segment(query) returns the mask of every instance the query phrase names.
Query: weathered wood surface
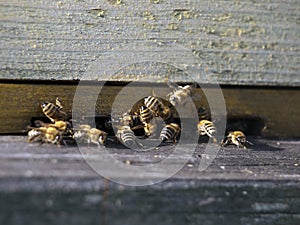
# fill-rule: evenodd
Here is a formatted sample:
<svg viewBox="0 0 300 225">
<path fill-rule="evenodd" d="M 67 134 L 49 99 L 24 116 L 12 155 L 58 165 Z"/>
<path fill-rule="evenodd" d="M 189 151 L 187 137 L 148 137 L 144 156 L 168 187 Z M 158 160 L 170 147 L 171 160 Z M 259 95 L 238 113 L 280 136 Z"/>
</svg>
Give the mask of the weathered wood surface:
<svg viewBox="0 0 300 225">
<path fill-rule="evenodd" d="M 300 9 L 298 0 L 281 1 L 277 0 L 265 1 L 254 1 L 242 0 L 229 2 L 220 0 L 206 1 L 195 0 L 189 1 L 172 1 L 168 0 L 142 1 L 84 1 L 47 1 L 43 0 L 29 1 L 22 1 L 12 0 L 0 2 L 1 20 L 1 44 L 0 79 L 39 79 L 48 80 L 52 79 L 61 80 L 83 79 L 116 80 L 132 80 L 138 78 L 122 76 L 108 77 L 115 74 L 102 74 L 101 71 L 118 60 L 124 61 L 130 64 L 146 59 L 156 62 L 161 61 L 168 63 L 182 64 L 180 68 L 187 68 L 197 64 L 203 65 L 210 73 L 204 74 L 200 70 L 197 77 L 191 78 L 204 82 L 228 84 L 258 84 L 300 86 L 299 68 L 300 48 L 299 41 L 300 25 L 299 27 Z M 90 65 L 97 60 L 101 61 L 102 65 L 97 74 L 87 74 Z M 171 74 L 167 75 L 161 74 L 163 82 L 166 77 L 173 76 L 176 81 L 190 81 L 191 77 Z M 147 70 L 151 72 L 157 69 L 157 65 L 147 65 Z M 122 68 L 113 68 L 112 72 Z"/>
<path fill-rule="evenodd" d="M 277 139 L 271 140 L 254 137 L 247 138 L 254 144 L 246 150 L 237 148 L 233 146 L 224 147 L 219 150 L 217 157 L 210 166 L 210 167 L 201 173 L 198 169 L 199 163 L 202 156 L 204 157 L 205 144 L 200 142 L 193 156 L 184 168 L 173 177 L 175 179 L 184 179 L 215 180 L 219 179 L 238 180 L 285 180 L 300 181 L 300 143 L 298 139 L 290 140 L 283 140 Z M 97 178 L 99 175 L 87 165 L 78 148 L 73 146 L 65 147 L 58 147 L 54 145 L 40 145 L 37 143 L 27 143 L 27 137 L 21 136 L 0 136 L 0 178 L 22 177 L 35 178 L 43 177 L 48 178 L 54 177 L 57 178 Z M 109 141 L 106 146 L 106 149 L 113 157 L 122 162 L 130 161 L 132 165 L 140 164 L 142 167 L 149 164 L 155 164 L 158 160 L 171 155 L 175 145 L 171 144 L 160 146 L 155 150 L 144 152 L 134 151 Z M 94 146 L 91 146 L 89 151 L 87 146 L 80 146 L 82 152 L 88 151 L 89 157 L 99 161 L 100 164 L 105 162 L 106 156 L 100 158 Z M 135 174 L 119 174 L 120 177 L 140 177 L 136 179 L 148 179 L 161 175 L 154 172 L 141 177 Z M 175 159 L 172 163 L 180 163 L 180 160 Z M 189 149 L 192 145 L 186 145 Z M 0 190 L 6 187 L 2 185 Z M 153 170 L 150 166 L 148 169 Z"/>
<path fill-rule="evenodd" d="M 228 124 L 228 129 L 241 129 L 250 135 L 277 136 L 282 136 L 299 137 L 300 131 L 300 106 L 298 103 L 300 96 L 299 88 L 272 88 L 223 86 L 222 90 L 226 105 Z M 0 93 L 1 97 L 0 106 L 0 133 L 25 133 L 27 126 L 31 124 L 33 118 L 45 117 L 42 112 L 40 105 L 43 102 L 54 102 L 56 97 L 60 97 L 65 111 L 72 118 L 72 109 L 75 93 L 77 88 L 76 83 L 71 84 L 43 83 L 37 83 L 34 84 L 22 83 L 15 84 L 11 83 L 0 84 Z M 87 117 L 94 118 L 95 115 L 110 115 L 112 112 L 112 105 L 118 105 L 115 100 L 120 91 L 126 88 L 128 94 L 119 96 L 122 103 L 133 96 L 139 99 L 152 94 L 152 89 L 166 93 L 172 91 L 166 86 L 157 86 L 157 88 L 152 84 L 136 86 L 105 85 L 99 93 L 99 83 L 95 82 L 89 84 L 81 85 L 82 90 L 80 95 L 76 95 L 77 101 L 82 103 L 78 111 Z M 198 88 L 197 93 L 203 96 L 201 102 L 194 100 L 197 108 L 203 103 L 208 109 L 208 104 L 202 91 Z M 131 105 L 125 103 L 125 108 L 121 107 L 117 113 L 122 114 L 131 108 Z M 95 113 L 91 115 L 87 112 L 90 105 L 95 105 Z M 215 90 L 215 87 L 205 87 L 209 90 Z M 93 101 L 95 94 L 97 99 Z M 133 105 L 136 102 L 129 102 Z"/>
<path fill-rule="evenodd" d="M 0 141 L 0 224 L 67 224 L 163 224 L 220 224 L 220 220 L 225 224 L 282 224 L 297 225 L 300 219 L 300 157 L 299 140 L 277 140 L 251 139 L 255 144 L 253 148 L 247 151 L 235 148 L 222 148 L 217 157 L 206 171 L 199 172 L 197 168 L 197 156 L 203 152 L 203 144 L 198 146 L 193 157 L 183 169 L 173 177 L 159 184 L 141 187 L 133 187 L 125 186 L 103 179 L 86 164 L 76 147 L 61 148 L 51 145 L 40 145 L 27 144 L 25 137 L 15 137 L 1 136 Z M 134 164 L 141 162 L 146 164 L 157 158 L 157 155 L 163 156 L 168 154 L 172 145 L 162 147 L 158 150 L 141 154 L 110 144 L 108 148 L 113 157 L 123 162 L 130 161 Z M 147 174 L 146 178 L 156 177 L 161 174 Z M 97 158 L 100 163 L 106 160 Z"/>
</svg>

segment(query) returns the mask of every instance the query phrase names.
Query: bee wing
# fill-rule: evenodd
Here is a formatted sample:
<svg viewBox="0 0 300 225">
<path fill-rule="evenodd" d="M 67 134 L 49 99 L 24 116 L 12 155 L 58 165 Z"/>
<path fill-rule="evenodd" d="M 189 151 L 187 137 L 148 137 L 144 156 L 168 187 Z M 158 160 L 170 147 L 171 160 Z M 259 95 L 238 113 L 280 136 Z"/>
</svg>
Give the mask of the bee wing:
<svg viewBox="0 0 300 225">
<path fill-rule="evenodd" d="M 193 89 L 195 89 L 197 87 L 197 83 L 193 83 L 193 84 L 189 86 Z"/>
<path fill-rule="evenodd" d="M 181 88 L 182 88 L 182 87 L 175 83 L 168 81 L 167 84 L 172 90 L 177 90 Z"/>
<path fill-rule="evenodd" d="M 144 125 L 139 125 L 132 127 L 131 130 L 141 129 L 144 128 Z"/>
<path fill-rule="evenodd" d="M 153 87 L 152 90 L 152 96 L 154 97 L 158 97 L 157 93 L 155 91 Z"/>
<path fill-rule="evenodd" d="M 40 120 L 35 120 L 34 123 L 36 127 L 46 127 L 49 125 Z"/>
<path fill-rule="evenodd" d="M 56 101 L 55 105 L 56 104 L 60 109 L 63 109 L 61 102 L 57 96 Z"/>
<path fill-rule="evenodd" d="M 194 101 L 201 101 L 202 97 L 200 94 L 196 93 L 190 98 Z"/>
<path fill-rule="evenodd" d="M 247 140 L 246 141 L 247 143 L 251 145 L 255 145 L 253 143 Z"/>
</svg>

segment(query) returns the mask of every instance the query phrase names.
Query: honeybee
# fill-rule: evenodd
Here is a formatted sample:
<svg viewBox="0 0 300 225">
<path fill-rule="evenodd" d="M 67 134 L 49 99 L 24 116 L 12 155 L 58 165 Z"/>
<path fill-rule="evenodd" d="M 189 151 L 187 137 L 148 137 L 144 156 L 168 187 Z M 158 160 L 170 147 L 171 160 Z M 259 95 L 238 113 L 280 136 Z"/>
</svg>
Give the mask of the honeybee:
<svg viewBox="0 0 300 225">
<path fill-rule="evenodd" d="M 168 86 L 172 89 L 172 92 L 167 95 L 171 104 L 174 106 L 180 105 L 184 105 L 187 103 L 189 96 L 190 98 L 193 94 L 193 92 L 197 85 L 195 83 L 191 85 L 181 86 L 178 85 L 170 82 L 167 82 Z"/>
<path fill-rule="evenodd" d="M 49 143 L 56 144 L 60 146 L 61 145 L 62 137 L 61 133 L 57 128 L 53 127 L 40 127 L 36 128 L 32 128 L 28 133 L 28 141 L 30 142 L 34 142 Z"/>
<path fill-rule="evenodd" d="M 43 113 L 52 121 L 50 122 L 54 122 L 58 120 L 63 120 L 65 119 L 67 115 L 62 109 L 63 108 L 59 99 L 57 97 L 56 99 L 56 103 L 42 103 L 41 106 Z"/>
<path fill-rule="evenodd" d="M 253 145 L 252 143 L 246 140 L 246 138 L 245 134 L 241 131 L 232 131 L 231 133 L 230 131 L 226 138 L 222 141 L 221 146 L 224 146 L 232 144 L 237 146 L 238 148 L 243 147 L 245 150 L 246 148 L 246 143 L 250 143 L 248 144 Z"/>
<path fill-rule="evenodd" d="M 46 143 L 50 143 L 60 145 L 62 140 L 62 134 L 57 128 L 53 127 L 47 127 L 45 132 L 44 135 L 44 140 L 42 140 Z"/>
<path fill-rule="evenodd" d="M 214 143 L 217 143 L 216 135 L 217 133 L 216 128 L 213 122 L 212 122 L 208 120 L 202 120 L 198 123 L 197 128 L 200 136 L 201 135 L 207 135 L 209 137 L 213 138 Z"/>
<path fill-rule="evenodd" d="M 72 128 L 70 123 L 67 121 L 63 121 L 59 120 L 54 122 L 53 124 L 49 123 L 44 123 L 44 122 L 40 120 L 35 120 L 37 121 L 34 121 L 36 127 L 54 127 L 58 129 L 64 136 L 71 135 L 73 134 Z"/>
<path fill-rule="evenodd" d="M 101 146 L 99 145 L 104 145 L 106 142 L 108 134 L 107 133 L 96 128 L 91 128 L 88 132 L 88 136 L 87 143 L 90 144 L 90 143 L 97 144 L 99 148 Z"/>
<path fill-rule="evenodd" d="M 174 123 L 172 123 L 165 125 L 165 127 L 161 130 L 160 137 L 161 141 L 164 142 L 169 140 L 173 140 L 173 143 L 176 143 L 177 141 L 177 137 L 179 134 L 181 129 L 180 128 L 178 124 Z"/>
<path fill-rule="evenodd" d="M 96 128 L 91 128 L 91 126 L 87 124 L 81 124 L 74 134 L 73 137 L 78 143 L 86 143 L 89 145 L 92 143 L 98 145 L 98 147 L 105 144 L 108 135 L 107 133 Z"/>
<path fill-rule="evenodd" d="M 130 148 L 130 147 L 134 147 L 137 144 L 135 135 L 134 134 L 134 133 L 129 126 L 121 126 L 118 130 L 116 136 L 120 142 L 121 142 L 126 146 Z"/>
</svg>

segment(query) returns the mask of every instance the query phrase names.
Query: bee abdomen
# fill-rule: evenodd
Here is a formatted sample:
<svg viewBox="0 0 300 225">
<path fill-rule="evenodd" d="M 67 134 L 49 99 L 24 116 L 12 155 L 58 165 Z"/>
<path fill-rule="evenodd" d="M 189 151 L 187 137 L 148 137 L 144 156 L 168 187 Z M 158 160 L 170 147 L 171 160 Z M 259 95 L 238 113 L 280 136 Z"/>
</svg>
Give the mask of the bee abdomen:
<svg viewBox="0 0 300 225">
<path fill-rule="evenodd" d="M 134 142 L 135 136 L 133 132 L 125 131 L 121 134 L 121 139 L 123 143 L 127 146 L 133 146 L 134 144 Z"/>
<path fill-rule="evenodd" d="M 58 107 L 51 103 L 45 103 L 42 105 L 43 111 L 45 114 L 46 115 L 51 117 L 55 116 L 58 112 Z"/>
<path fill-rule="evenodd" d="M 149 96 L 144 99 L 144 103 L 148 109 L 149 108 L 156 116 L 161 110 L 163 110 L 164 107 L 162 102 L 158 99 L 157 98 L 152 96 Z"/>
<path fill-rule="evenodd" d="M 134 133 L 130 128 L 129 126 L 124 126 L 120 127 L 117 133 L 117 136 L 119 140 L 120 141 L 125 145 L 128 147 L 132 147 L 135 143 L 135 137 Z"/>
<path fill-rule="evenodd" d="M 200 135 L 208 135 L 210 137 L 214 137 L 216 134 L 217 133 L 215 125 L 214 126 L 213 122 L 206 120 L 201 120 L 198 125 L 198 130 Z"/>
<path fill-rule="evenodd" d="M 178 125 L 174 123 L 170 123 L 172 124 L 167 124 L 162 130 L 160 134 L 160 138 L 162 142 L 166 141 L 171 140 L 175 141 L 177 137 L 177 136 L 179 133 L 180 129 Z"/>
<path fill-rule="evenodd" d="M 41 106 L 44 114 L 49 118 L 52 120 L 55 120 L 64 119 L 66 115 L 63 111 L 61 111 L 60 107 L 52 103 L 43 103 Z"/>
<path fill-rule="evenodd" d="M 151 111 L 148 107 L 144 106 L 141 106 L 140 111 L 140 119 L 145 125 L 145 123 L 149 123 L 153 117 L 153 115 Z"/>
</svg>

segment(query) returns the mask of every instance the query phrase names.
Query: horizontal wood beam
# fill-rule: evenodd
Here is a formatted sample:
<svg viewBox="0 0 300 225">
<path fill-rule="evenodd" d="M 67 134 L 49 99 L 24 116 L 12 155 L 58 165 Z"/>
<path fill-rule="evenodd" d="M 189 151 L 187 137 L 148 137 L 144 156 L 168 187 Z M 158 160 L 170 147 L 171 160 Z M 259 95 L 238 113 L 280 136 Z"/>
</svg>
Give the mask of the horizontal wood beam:
<svg viewBox="0 0 300 225">
<path fill-rule="evenodd" d="M 108 78 L 97 74 L 87 74 L 91 65 L 97 60 L 107 67 L 118 60 L 124 59 L 128 64 L 139 63 L 143 57 L 155 62 L 162 61 L 169 63 L 181 64 L 185 68 L 197 65 L 206 65 L 210 71 L 209 77 L 221 84 L 230 84 L 300 86 L 299 71 L 299 59 L 300 55 L 299 40 L 300 27 L 299 22 L 299 0 L 279 1 L 253 1 L 243 0 L 228 2 L 223 0 L 205 1 L 196 0 L 192 1 L 167 0 L 159 1 L 100 1 L 78 1 L 70 0 L 49 2 L 45 0 L 25 1 L 12 0 L 1 3 L 1 24 L 0 79 L 13 79 L 70 80 L 74 79 L 87 80 L 93 79 L 106 80 Z M 131 81 L 132 77 L 110 75 L 112 80 L 118 81 L 122 80 Z M 173 76 L 179 81 L 186 82 L 186 76 Z M 201 73 L 198 77 L 202 80 L 206 80 L 207 76 Z M 156 69 L 148 65 L 149 70 Z"/>
<path fill-rule="evenodd" d="M 78 97 L 78 82 L 62 82 L 60 85 L 59 82 L 36 82 L 32 84 L 28 83 L 0 83 L 0 93 L 1 97 L 0 106 L 0 134 L 15 133 L 24 133 L 28 125 L 30 125 L 32 118 L 44 117 L 40 105 L 43 102 L 54 102 L 56 97 L 60 98 L 69 117 L 72 117 L 72 107 L 74 96 L 82 103 L 82 113 L 92 117 L 95 115 L 100 116 L 111 114 L 112 106 L 116 100 L 116 96 L 120 97 L 120 101 L 129 97 L 126 95 L 119 96 L 120 91 L 126 87 L 128 95 L 131 95 L 141 99 L 146 96 L 152 94 L 153 85 L 149 84 L 142 84 L 139 86 L 132 86 L 121 83 L 115 83 L 111 82 L 103 86 L 100 94 L 99 91 L 99 82 L 92 82 L 79 85 L 84 91 Z M 250 86 L 233 86 L 223 85 L 221 88 L 226 104 L 228 124 L 229 129 L 241 126 L 251 135 L 299 137 L 300 131 L 299 125 L 300 123 L 300 107 L 298 103 L 300 96 L 300 92 L 299 88 L 266 87 Z M 198 94 L 203 96 L 201 101 L 194 100 L 197 108 L 202 104 L 207 107 L 209 106 L 201 89 L 197 88 Z M 84 111 L 90 104 L 95 104 L 95 114 L 91 115 Z M 167 93 L 171 90 L 165 86 L 158 85 L 154 90 L 159 90 L 163 93 Z M 126 106 L 122 108 L 114 107 L 120 111 L 115 113 L 121 113 L 131 108 Z M 141 93 L 136 90 L 143 90 L 143 96 L 135 96 Z M 98 96 L 94 102 L 92 96 Z M 212 90 L 216 87 L 206 87 Z"/>
</svg>

